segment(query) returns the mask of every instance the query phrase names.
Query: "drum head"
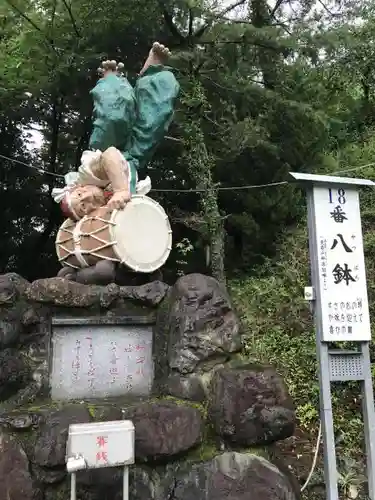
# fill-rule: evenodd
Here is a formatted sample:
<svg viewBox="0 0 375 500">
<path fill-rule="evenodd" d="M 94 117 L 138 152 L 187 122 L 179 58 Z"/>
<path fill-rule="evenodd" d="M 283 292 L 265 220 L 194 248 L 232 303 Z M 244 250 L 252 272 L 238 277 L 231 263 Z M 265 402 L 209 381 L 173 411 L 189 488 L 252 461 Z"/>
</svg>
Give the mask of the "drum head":
<svg viewBox="0 0 375 500">
<path fill-rule="evenodd" d="M 121 262 L 133 270 L 138 272 L 149 273 L 159 269 L 166 261 L 170 253 L 172 245 L 172 232 L 168 218 L 164 210 L 157 202 L 146 196 L 134 195 L 131 200 L 126 206 L 124 210 L 116 210 L 112 213 L 110 231 L 112 240 L 114 243 L 113 249 Z"/>
</svg>

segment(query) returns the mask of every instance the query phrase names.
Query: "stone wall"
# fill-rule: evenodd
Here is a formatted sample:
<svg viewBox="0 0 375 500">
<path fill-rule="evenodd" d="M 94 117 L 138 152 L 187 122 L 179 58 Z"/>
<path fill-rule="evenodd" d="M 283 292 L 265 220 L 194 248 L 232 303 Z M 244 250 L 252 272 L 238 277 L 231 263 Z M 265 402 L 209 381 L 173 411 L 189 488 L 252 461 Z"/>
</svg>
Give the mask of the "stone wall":
<svg viewBox="0 0 375 500">
<path fill-rule="evenodd" d="M 131 468 L 131 500 L 223 500 L 227 498 L 234 500 L 294 500 L 299 498 L 299 486 L 275 456 L 274 443 L 293 435 L 295 422 L 294 406 L 283 381 L 273 368 L 243 361 L 241 354 L 241 335 L 239 323 L 227 293 L 213 278 L 196 274 L 183 277 L 171 288 L 160 281 L 134 287 L 81 285 L 56 278 L 29 283 L 13 273 L 0 277 L 0 483 L 0 500 L 56 500 L 69 498 L 69 481 L 65 469 L 65 450 L 68 428 L 71 423 L 131 419 L 136 429 L 136 465 Z M 50 332 L 51 317 L 68 316 L 145 316 L 155 319 L 153 346 L 155 376 L 153 392 L 149 398 L 135 400 L 127 395 L 108 400 L 71 402 L 50 401 L 48 389 Z M 103 469 L 78 474 L 78 498 L 90 500 L 121 499 L 121 470 Z"/>
</svg>

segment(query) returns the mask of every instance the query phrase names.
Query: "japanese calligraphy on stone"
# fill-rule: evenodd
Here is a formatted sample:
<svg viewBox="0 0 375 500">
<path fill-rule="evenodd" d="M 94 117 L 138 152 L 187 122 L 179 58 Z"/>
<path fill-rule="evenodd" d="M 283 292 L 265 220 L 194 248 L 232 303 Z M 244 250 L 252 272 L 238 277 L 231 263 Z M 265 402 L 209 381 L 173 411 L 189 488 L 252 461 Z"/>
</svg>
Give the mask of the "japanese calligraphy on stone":
<svg viewBox="0 0 375 500">
<path fill-rule="evenodd" d="M 52 338 L 52 348 L 51 393 L 53 399 L 70 399 L 115 396 L 130 394 L 139 395 L 146 395 L 150 394 L 153 378 L 152 339 L 152 328 L 147 326 L 86 326 L 54 327 Z"/>
<path fill-rule="evenodd" d="M 324 341 L 370 340 L 371 334 L 367 294 L 365 267 L 358 192 L 353 188 L 315 186 L 313 190 L 315 214 L 319 272 L 319 286 L 322 316 L 322 337 Z"/>
</svg>

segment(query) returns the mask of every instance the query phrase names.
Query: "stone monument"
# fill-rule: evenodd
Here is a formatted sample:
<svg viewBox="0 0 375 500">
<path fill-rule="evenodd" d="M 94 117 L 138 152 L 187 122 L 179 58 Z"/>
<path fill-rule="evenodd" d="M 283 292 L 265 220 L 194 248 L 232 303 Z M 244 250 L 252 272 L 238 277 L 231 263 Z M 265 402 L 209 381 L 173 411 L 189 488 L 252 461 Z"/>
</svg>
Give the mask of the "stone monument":
<svg viewBox="0 0 375 500">
<path fill-rule="evenodd" d="M 243 359 L 240 324 L 226 289 L 211 277 L 198 274 L 183 276 L 171 287 L 159 280 L 136 286 L 120 286 L 114 283 L 116 266 L 125 264 L 136 272 L 147 273 L 159 268 L 168 256 L 172 239 L 168 219 L 160 206 L 146 196 L 150 189 L 150 179 L 138 182 L 137 171 L 149 158 L 170 122 L 178 85 L 169 69 L 163 65 L 169 50 L 159 44 L 154 44 L 134 91 L 119 73 L 122 68 L 113 61 L 103 63 L 102 77 L 93 91 L 95 115 L 94 131 L 78 172 L 66 177 L 67 186 L 53 193 L 68 218 L 60 229 L 56 244 L 58 256 L 64 267 L 58 277 L 30 282 L 15 274 L 0 275 L 0 500 L 55 500 L 69 497 L 69 485 L 65 463 L 66 442 L 69 424 L 128 419 L 134 423 L 136 464 L 130 470 L 130 499 L 135 500 L 248 500 L 296 500 L 300 498 L 299 485 L 287 469 L 276 463 L 270 445 L 293 435 L 295 423 L 294 406 L 282 379 L 272 367 L 255 364 Z M 122 496 L 122 470 L 102 469 L 77 474 L 78 498 L 85 500 L 120 500 Z"/>
<path fill-rule="evenodd" d="M 60 278 L 50 278 L 29 283 L 18 275 L 0 275 L 0 447 L 0 500 L 50 500 L 69 496 L 69 483 L 65 466 L 65 448 L 69 424 L 129 418 L 134 422 L 136 441 L 136 465 L 130 469 L 131 500 L 191 500 L 214 500 L 256 498 L 260 500 L 295 500 L 300 498 L 298 483 L 276 458 L 271 444 L 293 435 L 295 422 L 294 406 L 282 379 L 272 367 L 259 365 L 243 359 L 241 352 L 241 327 L 226 290 L 213 278 L 197 274 L 183 276 L 171 287 L 159 281 L 139 286 L 108 286 L 86 285 Z M 142 343 L 147 341 L 152 325 L 154 374 L 151 393 L 146 396 L 146 384 L 134 378 L 140 396 L 129 394 L 126 370 L 109 373 L 113 365 L 109 352 L 114 341 L 126 351 L 130 337 L 135 339 L 132 371 L 141 359 Z M 120 500 L 122 492 L 121 471 L 109 470 L 78 474 L 78 497 L 89 500 Z M 101 348 L 107 347 L 107 363 L 94 355 L 90 366 L 91 339 L 102 338 Z M 78 366 L 85 372 L 86 382 L 72 385 L 72 377 L 78 377 L 76 356 L 87 355 L 86 365 Z M 99 383 L 95 399 L 87 378 L 93 367 L 99 371 Z M 59 348 L 68 353 L 61 363 Z M 63 370 L 63 383 L 59 385 L 59 368 Z M 100 392 L 112 397 L 99 398 Z"/>
</svg>

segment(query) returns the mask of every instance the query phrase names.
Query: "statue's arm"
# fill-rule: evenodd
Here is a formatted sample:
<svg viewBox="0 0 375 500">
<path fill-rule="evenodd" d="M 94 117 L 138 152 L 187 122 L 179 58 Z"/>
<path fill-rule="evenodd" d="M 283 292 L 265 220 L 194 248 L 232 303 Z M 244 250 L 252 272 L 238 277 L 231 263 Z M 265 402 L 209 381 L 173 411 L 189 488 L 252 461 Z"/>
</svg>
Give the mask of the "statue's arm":
<svg viewBox="0 0 375 500">
<path fill-rule="evenodd" d="M 121 191 L 129 191 L 129 169 L 126 161 L 120 151 L 114 147 L 110 147 L 105 150 L 101 156 L 100 164 L 101 170 L 100 175 L 108 180 L 112 188 L 114 193 Z"/>
</svg>

